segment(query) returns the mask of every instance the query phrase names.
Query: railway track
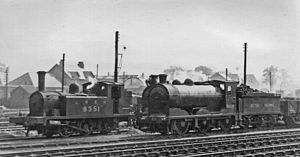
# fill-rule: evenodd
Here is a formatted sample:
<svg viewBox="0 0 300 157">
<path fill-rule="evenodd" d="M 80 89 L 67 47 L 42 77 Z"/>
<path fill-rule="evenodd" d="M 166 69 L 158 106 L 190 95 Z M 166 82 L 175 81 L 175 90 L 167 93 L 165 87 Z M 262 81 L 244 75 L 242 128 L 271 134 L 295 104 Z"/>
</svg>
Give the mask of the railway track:
<svg viewBox="0 0 300 157">
<path fill-rule="evenodd" d="M 300 130 L 286 130 L 284 131 L 267 132 L 257 133 L 239 134 L 208 137 L 196 137 L 176 139 L 153 140 L 147 141 L 131 141 L 115 143 L 101 143 L 96 141 L 88 143 L 72 143 L 64 143 L 52 145 L 33 145 L 30 147 L 6 147 L 2 145 L 0 148 L 0 156 L 8 157 L 17 156 L 97 156 L 150 156 L 245 156 L 268 155 L 273 156 L 297 155 L 300 151 Z"/>
<path fill-rule="evenodd" d="M 18 134 L 22 133 L 22 135 L 25 135 L 26 130 L 25 129 L 23 126 L 19 125 L 12 124 L 7 121 L 0 121 L 0 133 L 9 134 Z"/>
</svg>

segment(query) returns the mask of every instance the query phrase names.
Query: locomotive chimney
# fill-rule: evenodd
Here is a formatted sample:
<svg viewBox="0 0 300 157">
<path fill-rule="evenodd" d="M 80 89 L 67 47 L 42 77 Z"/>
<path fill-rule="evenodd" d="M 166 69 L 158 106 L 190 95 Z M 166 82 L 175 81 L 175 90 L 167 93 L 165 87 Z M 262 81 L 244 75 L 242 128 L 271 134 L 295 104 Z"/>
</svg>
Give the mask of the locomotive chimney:
<svg viewBox="0 0 300 157">
<path fill-rule="evenodd" d="M 159 74 L 159 82 L 162 84 L 166 83 L 167 77 L 167 75 L 165 74 Z"/>
<path fill-rule="evenodd" d="M 158 83 L 157 82 L 158 75 L 151 75 L 149 76 L 150 78 L 150 85 L 154 85 Z"/>
<path fill-rule="evenodd" d="M 39 71 L 37 72 L 38 76 L 38 90 L 41 91 L 45 91 L 45 78 L 46 72 L 44 71 Z"/>
</svg>

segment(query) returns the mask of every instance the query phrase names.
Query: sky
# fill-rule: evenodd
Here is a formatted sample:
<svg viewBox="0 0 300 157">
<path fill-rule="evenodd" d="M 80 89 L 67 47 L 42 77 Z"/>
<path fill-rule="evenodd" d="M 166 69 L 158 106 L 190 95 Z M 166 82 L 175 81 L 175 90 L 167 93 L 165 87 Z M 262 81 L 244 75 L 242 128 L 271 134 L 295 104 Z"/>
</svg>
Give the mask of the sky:
<svg viewBox="0 0 300 157">
<path fill-rule="evenodd" d="M 121 74 L 124 70 L 128 74 L 158 74 L 170 66 L 180 66 L 186 69 L 193 69 L 200 64 L 211 67 L 216 71 L 227 69 L 234 74 L 238 69 L 243 70 L 243 43 L 248 42 L 248 73 L 254 73 L 259 79 L 262 74 L 263 69 L 272 65 L 287 69 L 293 79 L 300 82 L 300 75 L 299 71 L 300 63 L 299 43 L 300 35 L 300 1 L 294 0 L 168 0 L 86 0 L 0 0 L 0 62 L 9 66 L 9 78 L 13 79 L 27 72 L 34 72 L 42 70 L 48 70 L 62 58 L 62 54 L 66 53 L 66 64 L 75 66 L 77 61 L 84 61 L 86 68 L 96 72 L 96 65 L 99 64 L 99 75 L 105 75 L 114 71 L 114 51 L 115 30 L 120 32 L 119 45 L 119 53 L 123 53 Z M 126 50 L 122 49 L 126 45 Z"/>
</svg>

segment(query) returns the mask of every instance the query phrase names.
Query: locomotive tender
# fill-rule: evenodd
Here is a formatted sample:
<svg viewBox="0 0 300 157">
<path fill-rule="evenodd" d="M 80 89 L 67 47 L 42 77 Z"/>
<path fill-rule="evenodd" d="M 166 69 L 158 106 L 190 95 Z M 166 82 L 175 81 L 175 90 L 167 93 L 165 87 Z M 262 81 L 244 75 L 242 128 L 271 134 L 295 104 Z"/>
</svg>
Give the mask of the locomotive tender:
<svg viewBox="0 0 300 157">
<path fill-rule="evenodd" d="M 64 137 L 70 136 L 74 133 L 79 133 L 84 135 L 88 135 L 94 132 L 106 133 L 118 127 L 118 123 L 122 121 L 128 121 L 131 116 L 130 111 L 130 107 L 132 98 L 131 93 L 127 93 L 124 89 L 124 85 L 112 82 L 97 82 L 90 90 L 86 89 L 88 84 L 84 85 L 83 93 L 78 93 L 78 91 L 69 91 L 72 93 L 65 93 L 54 91 L 45 91 L 45 72 L 38 72 L 39 80 L 39 91 L 34 92 L 30 97 L 29 106 L 29 115 L 25 117 L 14 117 L 10 118 L 10 122 L 23 125 L 29 130 L 36 130 L 43 135 L 50 137 L 54 134 L 59 134 Z M 80 88 L 69 88 L 72 89 L 78 90 Z"/>
<path fill-rule="evenodd" d="M 159 83 L 157 83 L 157 75 L 152 75 L 149 80 L 148 85 L 143 94 L 143 112 L 137 122 L 137 126 L 141 129 L 145 130 L 149 130 L 153 132 L 157 131 L 166 134 L 170 133 L 183 134 L 187 133 L 191 129 L 205 133 L 210 130 L 216 128 L 220 128 L 225 131 L 229 131 L 232 126 L 239 126 L 242 128 L 266 126 L 272 126 L 277 124 L 280 119 L 284 119 L 280 109 L 280 96 L 272 93 L 263 93 L 249 88 L 249 87 L 242 85 L 238 87 L 238 82 L 228 81 L 220 81 L 214 80 L 202 82 L 193 82 L 190 80 L 186 80 L 185 83 L 181 84 L 175 81 L 171 84 L 166 82 L 167 75 L 161 74 L 159 77 Z"/>
</svg>

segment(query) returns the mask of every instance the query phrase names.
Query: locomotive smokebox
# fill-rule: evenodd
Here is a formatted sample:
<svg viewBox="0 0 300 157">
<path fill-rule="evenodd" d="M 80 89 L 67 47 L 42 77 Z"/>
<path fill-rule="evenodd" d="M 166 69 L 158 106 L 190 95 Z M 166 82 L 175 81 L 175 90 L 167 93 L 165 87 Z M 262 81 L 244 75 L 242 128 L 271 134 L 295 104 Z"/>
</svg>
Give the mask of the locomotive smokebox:
<svg viewBox="0 0 300 157">
<path fill-rule="evenodd" d="M 46 72 L 44 71 L 39 71 L 37 72 L 38 76 L 38 90 L 41 91 L 45 91 L 45 78 Z"/>
<path fill-rule="evenodd" d="M 166 83 L 167 79 L 167 75 L 165 74 L 159 74 L 159 82 L 162 84 Z"/>
</svg>

